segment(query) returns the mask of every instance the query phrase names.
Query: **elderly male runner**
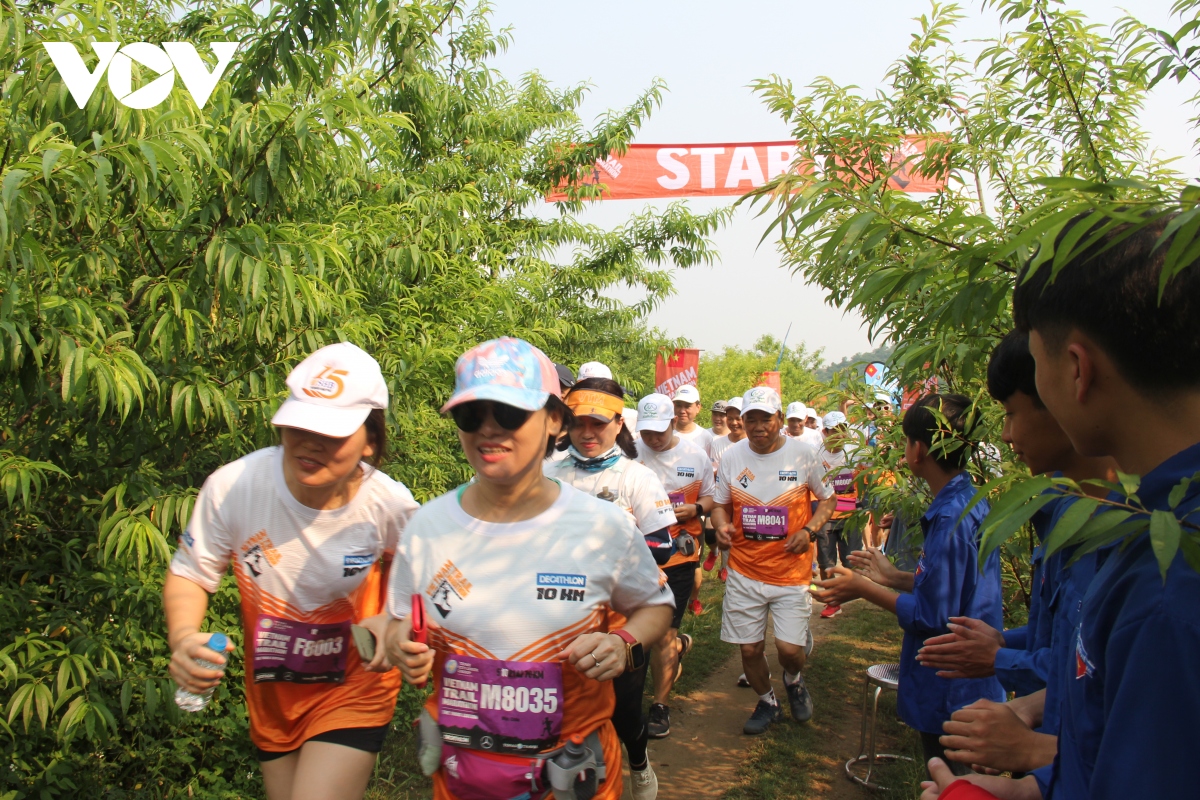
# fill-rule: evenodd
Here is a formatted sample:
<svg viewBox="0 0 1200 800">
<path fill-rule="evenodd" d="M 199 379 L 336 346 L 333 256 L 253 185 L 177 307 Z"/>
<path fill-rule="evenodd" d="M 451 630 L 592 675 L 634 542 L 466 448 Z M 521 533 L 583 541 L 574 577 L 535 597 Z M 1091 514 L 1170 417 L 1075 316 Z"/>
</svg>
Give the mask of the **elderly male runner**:
<svg viewBox="0 0 1200 800">
<path fill-rule="evenodd" d="M 827 522 L 836 506 L 833 491 L 824 481 L 824 471 L 813 448 L 793 438 L 780 436 L 784 420 L 779 396 L 769 387 L 755 387 L 744 394 L 741 418 L 748 438 L 726 449 L 718 466 L 712 517 L 720 546 L 731 551 L 721 631 L 723 641 L 740 645 L 745 675 L 760 700 L 743 730 L 748 735 L 760 734 L 783 716 L 772 687 L 764 647 L 768 611 L 773 618 L 776 643 L 792 716 L 803 723 L 812 717 L 812 701 L 803 680 L 811 605 L 808 589 L 812 575 L 811 541 L 815 531 Z M 813 512 L 812 499 L 819 500 Z"/>
</svg>

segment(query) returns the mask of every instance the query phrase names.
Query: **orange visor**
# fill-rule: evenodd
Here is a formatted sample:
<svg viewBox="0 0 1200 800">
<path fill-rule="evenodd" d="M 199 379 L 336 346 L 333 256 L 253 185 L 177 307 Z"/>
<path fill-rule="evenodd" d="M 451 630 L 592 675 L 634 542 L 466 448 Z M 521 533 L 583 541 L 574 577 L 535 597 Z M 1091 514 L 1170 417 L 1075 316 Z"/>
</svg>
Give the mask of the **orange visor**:
<svg viewBox="0 0 1200 800">
<path fill-rule="evenodd" d="M 623 412 L 624 406 L 623 400 L 608 393 L 586 389 L 584 390 L 574 390 L 568 393 L 565 399 L 566 405 L 578 416 L 594 416 L 611 421 Z"/>
</svg>

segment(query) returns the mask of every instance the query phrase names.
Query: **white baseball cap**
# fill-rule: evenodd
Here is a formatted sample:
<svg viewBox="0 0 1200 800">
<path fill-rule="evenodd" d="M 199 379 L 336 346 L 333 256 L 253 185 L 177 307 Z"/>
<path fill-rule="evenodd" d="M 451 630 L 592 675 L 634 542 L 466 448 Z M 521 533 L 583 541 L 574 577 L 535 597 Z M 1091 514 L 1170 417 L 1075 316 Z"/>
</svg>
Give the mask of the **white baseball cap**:
<svg viewBox="0 0 1200 800">
<path fill-rule="evenodd" d="M 846 423 L 847 419 L 844 413 L 837 411 L 831 411 L 823 417 L 822 424 L 825 429 L 832 429 L 838 426 Z"/>
<path fill-rule="evenodd" d="M 272 425 L 310 431 L 327 437 L 340 438 L 353 434 L 364 422 L 373 409 L 386 409 L 388 405 L 388 390 L 377 361 L 363 350 L 350 343 L 338 343 L 321 348 L 306 358 L 290 372 L 286 381 L 291 393 L 272 418 Z"/>
<path fill-rule="evenodd" d="M 696 403 L 700 402 L 700 395 L 697 388 L 692 385 L 688 384 L 680 387 L 674 394 L 673 401 L 680 401 L 690 403 Z"/>
<path fill-rule="evenodd" d="M 743 397 L 733 397 L 728 402 L 728 407 L 735 409 L 740 412 L 743 406 Z"/>
<path fill-rule="evenodd" d="M 805 419 L 811 418 L 816 420 L 821 421 L 821 416 L 815 408 L 811 408 L 811 407 L 806 409 L 805 415 Z"/>
<path fill-rule="evenodd" d="M 780 413 L 782 406 L 781 401 L 777 393 L 772 388 L 765 386 L 756 386 L 747 391 L 743 396 L 743 405 L 742 412 L 743 416 L 754 410 L 766 411 L 771 414 Z"/>
<path fill-rule="evenodd" d="M 604 364 L 600 362 L 593 361 L 582 364 L 578 373 L 578 380 L 583 380 L 589 378 L 602 378 L 612 380 L 613 374 L 610 368 Z"/>
<path fill-rule="evenodd" d="M 786 416 L 787 419 L 799 419 L 803 420 L 806 416 L 808 410 L 804 403 L 798 401 L 789 404 L 787 407 Z"/>
<path fill-rule="evenodd" d="M 667 431 L 674 419 L 674 407 L 671 398 L 663 394 L 655 393 L 645 397 L 638 403 L 637 431 L 648 430 L 658 432 Z"/>
<path fill-rule="evenodd" d="M 624 423 L 627 428 L 639 430 L 641 429 L 637 427 L 639 420 L 639 413 L 637 409 L 626 407 L 621 412 Z"/>
</svg>

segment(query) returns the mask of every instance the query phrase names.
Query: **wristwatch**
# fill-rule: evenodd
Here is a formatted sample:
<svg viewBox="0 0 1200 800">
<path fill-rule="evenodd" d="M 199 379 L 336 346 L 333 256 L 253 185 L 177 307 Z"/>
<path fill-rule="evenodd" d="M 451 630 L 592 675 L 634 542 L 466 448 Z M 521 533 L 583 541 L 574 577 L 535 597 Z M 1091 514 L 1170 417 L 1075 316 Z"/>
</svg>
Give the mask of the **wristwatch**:
<svg viewBox="0 0 1200 800">
<path fill-rule="evenodd" d="M 703 516 L 704 512 L 703 507 L 700 503 L 695 503 L 696 512 L 696 516 L 699 517 Z"/>
<path fill-rule="evenodd" d="M 624 629 L 618 629 L 609 632 L 624 640 L 626 647 L 626 671 L 635 671 L 640 669 L 647 663 L 643 646 L 634 636 Z"/>
</svg>

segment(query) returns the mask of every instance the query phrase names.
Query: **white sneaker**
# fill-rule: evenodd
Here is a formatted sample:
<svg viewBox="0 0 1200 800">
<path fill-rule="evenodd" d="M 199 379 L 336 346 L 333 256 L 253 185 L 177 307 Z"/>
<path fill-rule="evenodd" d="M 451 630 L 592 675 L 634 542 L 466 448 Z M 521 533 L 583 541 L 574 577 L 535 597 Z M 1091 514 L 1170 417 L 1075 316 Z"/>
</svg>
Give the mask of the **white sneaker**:
<svg viewBox="0 0 1200 800">
<path fill-rule="evenodd" d="M 658 779 L 651 765 L 648 761 L 646 768 L 640 771 L 631 770 L 632 788 L 632 794 L 633 800 L 656 800 L 658 792 Z"/>
</svg>

